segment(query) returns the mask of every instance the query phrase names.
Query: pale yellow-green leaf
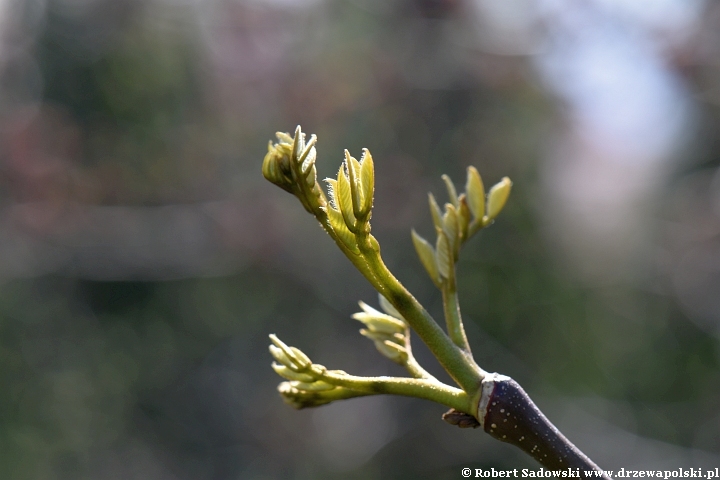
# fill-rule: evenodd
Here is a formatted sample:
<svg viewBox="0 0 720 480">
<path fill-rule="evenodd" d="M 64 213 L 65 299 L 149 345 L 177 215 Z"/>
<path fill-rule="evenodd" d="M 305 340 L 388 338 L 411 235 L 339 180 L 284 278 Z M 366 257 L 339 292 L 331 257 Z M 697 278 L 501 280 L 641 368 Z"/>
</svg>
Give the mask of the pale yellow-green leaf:
<svg viewBox="0 0 720 480">
<path fill-rule="evenodd" d="M 315 134 L 313 134 L 307 144 L 304 144 L 302 152 L 297 161 L 303 166 L 301 171 L 306 171 L 306 166 L 308 162 L 308 157 L 313 156 L 312 162 L 316 161 L 315 160 L 316 152 L 314 147 L 317 141 L 317 138 Z"/>
<path fill-rule="evenodd" d="M 292 174 L 290 160 L 290 145 L 280 143 L 273 145 L 270 141 L 268 151 L 264 158 L 262 169 L 263 175 L 266 179 L 288 192 L 296 194 L 296 180 Z"/>
<path fill-rule="evenodd" d="M 466 191 L 468 206 L 475 219 L 482 219 L 485 214 L 485 191 L 482 179 L 475 167 L 471 166 L 467 168 L 467 176 Z"/>
<path fill-rule="evenodd" d="M 456 207 L 458 206 L 458 197 L 455 186 L 449 176 L 445 174 L 441 177 L 445 184 L 450 202 Z"/>
<path fill-rule="evenodd" d="M 277 137 L 280 142 L 288 144 L 292 144 L 293 142 L 293 137 L 288 134 L 289 133 L 281 132 L 276 132 Z"/>
<path fill-rule="evenodd" d="M 349 248 L 352 251 L 357 252 L 358 250 L 356 239 L 354 234 L 349 230 L 341 213 L 332 207 L 327 207 L 325 210 L 327 214 L 330 225 L 335 233 L 345 246 Z"/>
<path fill-rule="evenodd" d="M 390 340 L 393 338 L 391 334 L 380 332 L 378 332 L 366 329 L 361 329 L 360 332 L 362 335 L 374 341 L 382 342 L 386 340 Z"/>
<path fill-rule="evenodd" d="M 442 213 L 440 208 L 433 194 L 429 192 L 428 197 L 431 214 L 435 228 L 443 228 L 442 217 Z"/>
<path fill-rule="evenodd" d="M 403 364 L 407 362 L 408 356 L 407 351 L 403 346 L 392 340 L 383 338 L 382 336 L 374 334 L 365 330 L 361 330 L 361 334 L 373 340 L 376 348 L 381 354 L 398 363 Z"/>
<path fill-rule="evenodd" d="M 361 165 L 359 161 L 348 153 L 349 158 L 349 162 L 352 166 L 354 173 L 356 179 L 360 178 L 359 177 L 359 173 L 361 168 Z"/>
<path fill-rule="evenodd" d="M 269 337 L 273 345 L 287 353 L 289 349 L 288 345 L 286 344 L 281 340 L 274 334 L 270 334 Z M 290 355 L 292 356 L 291 352 Z"/>
<path fill-rule="evenodd" d="M 396 334 L 390 339 L 385 340 L 384 343 L 389 344 L 394 348 L 398 350 L 403 349 L 401 350 L 405 350 L 405 337 L 401 335 Z"/>
<path fill-rule="evenodd" d="M 413 243 L 418 256 L 431 279 L 436 285 L 439 284 L 438 268 L 435 251 L 434 251 L 432 246 L 424 239 L 413 230 L 411 232 Z"/>
<path fill-rule="evenodd" d="M 362 189 L 360 186 L 360 173 L 361 167 L 359 162 L 355 158 L 351 156 L 348 150 L 345 150 L 345 154 L 346 158 L 345 161 L 351 193 L 353 212 L 357 215 L 361 212 L 362 204 L 363 206 Z"/>
<path fill-rule="evenodd" d="M 387 316 L 394 319 L 396 318 L 391 315 L 387 314 L 381 312 L 362 301 L 357 302 L 361 308 L 362 308 L 364 312 L 372 315 L 383 316 L 383 317 Z M 390 308 L 394 309 L 391 305 Z M 381 295 L 379 296 L 383 298 L 384 299 Z M 381 304 L 382 306 L 382 301 Z"/>
<path fill-rule="evenodd" d="M 314 392 L 331 390 L 335 388 L 335 386 L 330 384 L 323 381 L 307 382 L 302 382 L 294 381 L 290 383 L 296 388 L 300 390 Z"/>
<path fill-rule="evenodd" d="M 289 366 L 292 365 L 292 362 L 283 351 L 282 349 L 274 345 L 270 345 L 269 350 L 274 359 L 278 362 L 285 366 Z"/>
<path fill-rule="evenodd" d="M 404 321 L 404 319 L 400 313 L 395 308 L 382 294 L 378 294 L 378 297 L 381 308 L 388 314 L 400 320 Z"/>
<path fill-rule="evenodd" d="M 387 341 L 381 342 L 375 342 L 376 347 L 383 355 L 392 360 L 400 364 L 405 364 L 408 360 L 408 355 L 407 351 L 404 347 L 397 344 L 386 340 Z"/>
<path fill-rule="evenodd" d="M 338 202 L 336 193 L 337 191 L 337 180 L 330 178 L 326 178 L 325 181 L 328 185 L 328 194 L 330 206 L 335 209 L 339 211 L 340 207 Z"/>
<path fill-rule="evenodd" d="M 446 279 L 450 278 L 454 263 L 454 258 L 449 241 L 444 231 L 438 230 L 436 249 L 437 268 L 441 277 Z"/>
<path fill-rule="evenodd" d="M 459 236 L 459 227 L 457 215 L 457 211 L 452 204 L 449 203 L 445 205 L 445 213 L 442 219 L 443 221 L 443 230 L 447 236 L 450 246 L 452 252 L 455 252 L 458 244 Z"/>
<path fill-rule="evenodd" d="M 312 365 L 312 363 L 308 357 L 301 351 L 294 347 L 289 346 L 283 342 L 275 335 L 272 334 L 268 336 L 273 344 L 270 347 L 270 352 L 277 361 L 294 370 L 304 369 Z"/>
<path fill-rule="evenodd" d="M 311 169 L 314 165 L 316 160 L 317 155 L 315 147 L 313 147 L 308 150 L 306 150 L 304 160 L 302 160 L 302 166 L 301 171 L 303 175 L 307 176 Z"/>
<path fill-rule="evenodd" d="M 337 181 L 336 200 L 339 204 L 340 210 L 347 226 L 352 231 L 356 223 L 356 220 L 353 211 L 351 188 L 350 185 L 349 180 L 344 171 L 344 167 L 342 165 L 338 172 Z"/>
<path fill-rule="evenodd" d="M 352 315 L 353 318 L 362 322 L 370 329 L 374 331 L 388 333 L 400 333 L 405 331 L 405 324 L 403 321 L 381 312 L 360 301 L 359 304 L 363 311 Z"/>
<path fill-rule="evenodd" d="M 295 347 L 291 346 L 289 347 L 296 357 L 299 367 L 304 368 L 308 367 L 313 364 L 310 359 L 302 351 Z"/>
<path fill-rule="evenodd" d="M 383 315 L 383 317 L 377 317 L 364 313 L 359 312 L 352 315 L 352 318 L 364 323 L 368 329 L 374 332 L 388 334 L 401 333 L 405 331 L 405 326 L 402 322 L 387 315 Z M 391 319 L 395 322 L 393 324 L 387 319 Z"/>
<path fill-rule="evenodd" d="M 460 228 L 460 236 L 463 241 L 467 240 L 469 230 L 469 226 L 471 221 L 471 212 L 470 212 L 467 200 L 467 195 L 463 193 L 459 196 L 459 200 L 460 206 L 458 213 L 458 220 Z"/>
<path fill-rule="evenodd" d="M 306 181 L 308 186 L 312 188 L 315 184 L 317 175 L 316 169 L 314 163 L 310 168 L 310 169 L 306 176 Z"/>
<path fill-rule="evenodd" d="M 262 168 L 263 177 L 270 181 L 277 184 L 286 181 L 280 167 L 281 157 L 276 150 L 271 142 L 269 142 L 268 152 L 264 158 Z"/>
<path fill-rule="evenodd" d="M 505 205 L 511 190 L 512 183 L 508 177 L 504 177 L 502 180 L 492 187 L 488 194 L 487 217 L 491 220 L 495 219 Z"/>
<path fill-rule="evenodd" d="M 305 374 L 296 372 L 290 369 L 283 365 L 273 362 L 272 367 L 275 372 L 282 377 L 288 380 L 291 380 L 305 382 L 313 382 L 314 378 L 310 375 Z"/>
<path fill-rule="evenodd" d="M 304 145 L 305 134 L 301 132 L 301 127 L 298 125 L 296 128 L 293 140 L 293 157 L 296 161 L 301 156 Z"/>
<path fill-rule="evenodd" d="M 360 182 L 363 195 L 363 199 L 362 212 L 366 214 L 372 208 L 374 192 L 374 165 L 372 157 L 368 149 L 364 149 L 363 155 L 361 159 Z"/>
</svg>

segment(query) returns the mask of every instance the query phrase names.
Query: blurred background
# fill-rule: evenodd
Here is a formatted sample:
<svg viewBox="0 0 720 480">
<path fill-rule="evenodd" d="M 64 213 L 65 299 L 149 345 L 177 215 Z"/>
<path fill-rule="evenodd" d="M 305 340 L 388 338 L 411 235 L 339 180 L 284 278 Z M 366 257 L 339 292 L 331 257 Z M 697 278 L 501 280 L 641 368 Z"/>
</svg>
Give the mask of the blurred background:
<svg viewBox="0 0 720 480">
<path fill-rule="evenodd" d="M 389 266 L 438 319 L 441 301 L 410 246 L 410 227 L 429 238 L 433 229 L 425 201 L 428 190 L 444 201 L 442 172 L 463 186 L 466 166 L 475 164 L 489 187 L 506 174 L 514 180 L 513 195 L 496 224 L 466 246 L 459 269 L 462 308 L 473 350 L 483 368 L 515 377 L 568 437 L 605 469 L 718 467 L 720 451 L 720 3 L 700 0 L 95 0 L 1 0 L 0 17 L 0 477 L 10 479 L 456 479 L 462 468 L 538 468 L 530 458 L 476 430 L 460 430 L 441 422 L 442 406 L 402 397 L 372 397 L 297 412 L 280 401 L 267 349 L 269 332 L 304 350 L 315 362 L 361 375 L 403 375 L 356 332 L 361 325 L 350 318 L 360 299 L 377 306 L 376 295 L 294 198 L 263 180 L 259 169 L 270 138 L 299 124 L 319 137 L 319 178 L 335 174 L 345 147 L 357 156 L 365 146 L 374 153 L 377 184 L 373 229 Z M 447 379 L 416 339 L 417 356 L 432 373 Z"/>
</svg>

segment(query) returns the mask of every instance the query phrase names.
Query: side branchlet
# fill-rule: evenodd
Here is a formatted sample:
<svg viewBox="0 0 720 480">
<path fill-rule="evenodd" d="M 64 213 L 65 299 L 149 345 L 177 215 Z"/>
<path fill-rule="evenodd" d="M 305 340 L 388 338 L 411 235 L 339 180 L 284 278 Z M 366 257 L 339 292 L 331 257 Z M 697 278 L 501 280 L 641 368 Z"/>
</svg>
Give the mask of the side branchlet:
<svg viewBox="0 0 720 480">
<path fill-rule="evenodd" d="M 420 261 L 433 282 L 443 295 L 444 312 L 448 334 L 456 346 L 470 354 L 470 349 L 461 319 L 456 287 L 455 268 L 462 245 L 477 232 L 491 224 L 505 205 L 512 185 L 511 181 L 506 177 L 492 187 L 486 198 L 482 179 L 476 169 L 470 165 L 467 170 L 467 177 L 465 191 L 459 195 L 452 181 L 446 174 L 441 177 L 445 184 L 449 201 L 441 210 L 434 196 L 429 194 L 430 212 L 436 232 L 435 248 L 413 229 L 411 236 Z"/>
<path fill-rule="evenodd" d="M 317 139 L 315 135 L 311 136 L 310 140 L 306 142 L 305 135 L 298 126 L 293 137 L 286 133 L 277 132 L 278 143 L 269 142 L 268 151 L 263 162 L 262 172 L 266 179 L 283 189 L 295 195 L 301 202 L 308 212 L 313 213 L 318 209 L 323 208 L 327 202 L 324 194 L 318 184 L 315 163 L 317 154 L 315 147 Z"/>
<path fill-rule="evenodd" d="M 359 304 L 362 310 L 351 317 L 362 322 L 366 327 L 359 332 L 364 336 L 373 341 L 377 350 L 387 358 L 404 367 L 413 378 L 435 379 L 428 372 L 424 370 L 414 358 L 411 347 L 409 326 L 402 316 L 383 296 L 379 294 L 379 303 L 385 314 L 360 301 Z"/>
<path fill-rule="evenodd" d="M 482 179 L 475 168 L 471 165 L 467 170 L 467 178 L 464 192 L 458 195 L 455 186 L 447 175 L 441 176 L 447 190 L 449 202 L 441 209 L 433 194 L 429 193 L 429 206 L 436 232 L 435 249 L 413 229 L 412 234 L 413 243 L 421 261 L 432 281 L 440 289 L 442 281 L 450 281 L 453 274 L 452 268 L 458 260 L 461 246 L 480 230 L 492 224 L 503 208 L 509 196 L 512 184 L 509 178 L 505 177 L 492 187 L 486 196 Z"/>
</svg>

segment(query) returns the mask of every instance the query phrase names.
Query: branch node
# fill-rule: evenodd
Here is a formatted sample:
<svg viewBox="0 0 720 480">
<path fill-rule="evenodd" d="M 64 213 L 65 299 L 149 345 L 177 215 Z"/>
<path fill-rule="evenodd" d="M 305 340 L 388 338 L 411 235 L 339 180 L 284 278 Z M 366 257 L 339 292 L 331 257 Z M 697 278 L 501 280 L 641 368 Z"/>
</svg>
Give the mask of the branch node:
<svg viewBox="0 0 720 480">
<path fill-rule="evenodd" d="M 446 412 L 442 415 L 442 419 L 446 422 L 452 425 L 458 426 L 460 428 L 477 428 L 481 425 L 479 421 L 473 416 L 469 414 L 451 408 L 451 409 Z"/>
</svg>

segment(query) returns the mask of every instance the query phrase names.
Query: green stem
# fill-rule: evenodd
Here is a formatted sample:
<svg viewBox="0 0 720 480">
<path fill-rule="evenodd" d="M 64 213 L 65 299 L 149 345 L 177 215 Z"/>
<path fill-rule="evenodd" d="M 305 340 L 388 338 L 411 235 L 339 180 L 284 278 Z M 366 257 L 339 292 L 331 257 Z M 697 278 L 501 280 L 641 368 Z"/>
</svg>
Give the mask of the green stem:
<svg viewBox="0 0 720 480">
<path fill-rule="evenodd" d="M 443 281 L 441 289 L 443 301 L 445 319 L 449 336 L 454 343 L 469 355 L 471 355 L 471 350 L 465 333 L 460 311 L 454 272 L 454 266 L 451 278 Z"/>
<path fill-rule="evenodd" d="M 442 404 L 463 412 L 472 414 L 473 406 L 470 397 L 462 390 L 446 385 L 435 380 L 392 377 L 359 377 L 336 371 L 325 371 L 322 376 L 322 380 L 334 385 L 370 394 L 390 394 L 407 396 L 425 399 Z"/>
<path fill-rule="evenodd" d="M 300 190 L 296 196 L 307 210 L 314 215 L 322 227 L 345 255 L 362 274 L 367 278 L 373 277 L 373 273 L 363 258 L 359 255 L 348 248 L 337 235 L 330 224 L 327 214 L 323 208 L 330 208 L 326 197 L 316 180 L 312 186 L 308 184 L 301 172 L 301 166 L 294 157 L 291 166 L 294 172 L 294 177 L 299 180 L 296 183 Z"/>
<path fill-rule="evenodd" d="M 371 395 L 374 393 L 362 392 L 341 387 L 337 387 L 331 390 L 314 391 L 297 389 L 296 387 L 292 386 L 292 382 L 283 382 L 277 387 L 283 397 L 285 402 L 298 409 L 315 407 L 335 401 Z"/>
<path fill-rule="evenodd" d="M 433 376 L 419 365 L 412 355 L 409 355 L 408 361 L 405 365 L 406 370 L 409 372 L 412 377 L 420 379 L 431 379 L 436 380 Z"/>
<path fill-rule="evenodd" d="M 428 347 L 443 367 L 458 385 L 467 392 L 476 392 L 484 378 L 485 372 L 477 366 L 470 355 L 457 346 L 453 342 L 432 317 L 424 308 L 387 268 L 381 258 L 376 240 L 368 234 L 356 236 L 361 253 L 373 274 L 372 278 L 368 278 L 373 285 L 403 316 Z"/>
<path fill-rule="evenodd" d="M 436 380 L 434 376 L 433 376 L 423 368 L 420 365 L 416 360 L 412 352 L 411 343 L 410 330 L 407 326 L 405 329 L 405 345 L 404 345 L 408 355 L 408 359 L 405 365 L 405 367 L 412 377 L 417 378 L 421 378 L 431 380 Z"/>
<path fill-rule="evenodd" d="M 314 215 L 319 222 L 321 226 L 360 273 L 373 283 L 374 273 L 363 257 L 364 256 L 359 255 L 348 248 L 337 235 L 330 225 L 327 214 L 322 209 L 313 210 Z"/>
</svg>

